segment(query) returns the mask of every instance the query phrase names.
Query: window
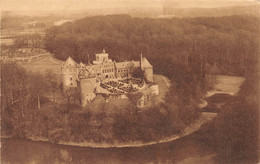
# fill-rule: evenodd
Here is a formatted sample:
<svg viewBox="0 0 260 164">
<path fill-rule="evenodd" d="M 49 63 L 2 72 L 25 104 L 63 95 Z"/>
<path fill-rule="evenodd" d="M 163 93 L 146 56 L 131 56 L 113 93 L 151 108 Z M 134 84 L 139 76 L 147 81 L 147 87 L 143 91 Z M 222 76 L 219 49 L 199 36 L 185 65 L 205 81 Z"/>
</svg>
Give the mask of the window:
<svg viewBox="0 0 260 164">
<path fill-rule="evenodd" d="M 70 77 L 71 82 L 72 81 L 72 77 Z"/>
<path fill-rule="evenodd" d="M 71 86 L 73 86 L 73 83 L 71 83 Z"/>
</svg>

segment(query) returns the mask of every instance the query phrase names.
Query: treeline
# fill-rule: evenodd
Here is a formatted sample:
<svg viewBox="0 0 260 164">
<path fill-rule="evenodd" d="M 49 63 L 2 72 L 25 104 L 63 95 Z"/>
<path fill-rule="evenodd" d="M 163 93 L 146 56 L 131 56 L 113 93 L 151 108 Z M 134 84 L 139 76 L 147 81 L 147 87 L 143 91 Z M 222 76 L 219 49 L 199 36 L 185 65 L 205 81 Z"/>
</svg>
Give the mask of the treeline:
<svg viewBox="0 0 260 164">
<path fill-rule="evenodd" d="M 130 60 L 139 60 L 141 52 L 149 60 L 154 67 L 155 73 L 161 73 L 170 77 L 176 63 L 182 63 L 188 70 L 195 69 L 199 71 L 209 71 L 212 66 L 216 67 L 215 72 L 220 73 L 240 75 L 244 75 L 249 67 L 256 64 L 255 58 L 258 52 L 259 19 L 255 17 L 243 16 L 210 17 L 161 19 L 143 18 L 132 18 L 127 15 L 110 15 L 108 16 L 99 16 L 89 17 L 71 23 L 67 23 L 61 26 L 52 28 L 47 31 L 45 43 L 47 50 L 54 53 L 56 58 L 63 60 L 70 56 L 77 61 L 87 62 L 89 53 L 92 61 L 94 58 L 94 54 L 100 52 L 104 47 L 109 54 L 111 58 L 117 61 Z"/>
<path fill-rule="evenodd" d="M 44 29 L 53 26 L 55 21 L 62 19 L 61 17 L 57 16 L 41 16 L 37 17 L 31 16 L 9 16 L 8 14 L 4 15 L 5 14 L 4 12 L 1 21 L 1 28 L 3 29 L 14 30 L 33 29 Z"/>
<path fill-rule="evenodd" d="M 258 12 L 259 10 L 259 6 L 257 5 L 250 5 L 246 4 L 234 6 L 225 7 L 221 7 L 211 8 L 213 7 L 208 8 L 200 6 L 201 7 L 181 8 L 175 7 L 175 5 L 173 4 L 168 4 L 163 8 L 163 12 L 167 17 L 167 15 L 171 15 L 177 17 L 206 17 L 204 16 L 211 17 L 227 16 L 234 15 L 242 15 L 259 16 Z M 218 3 L 220 2 L 215 2 Z"/>
<path fill-rule="evenodd" d="M 35 33 L 37 34 L 32 34 L 22 35 L 15 38 L 14 46 L 11 48 L 19 48 L 26 47 L 39 48 L 43 48 L 44 46 L 44 41 L 43 37 L 39 34 Z"/>
</svg>

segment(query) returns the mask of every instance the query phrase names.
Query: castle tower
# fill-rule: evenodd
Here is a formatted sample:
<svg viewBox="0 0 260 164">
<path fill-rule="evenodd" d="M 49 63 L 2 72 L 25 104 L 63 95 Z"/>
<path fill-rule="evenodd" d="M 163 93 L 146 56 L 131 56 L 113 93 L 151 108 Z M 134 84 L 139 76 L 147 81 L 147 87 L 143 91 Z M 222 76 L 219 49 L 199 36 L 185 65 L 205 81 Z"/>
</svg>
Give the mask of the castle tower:
<svg viewBox="0 0 260 164">
<path fill-rule="evenodd" d="M 70 56 L 62 66 L 61 68 L 62 82 L 64 88 L 75 87 L 77 87 L 78 75 L 78 71 L 77 64 Z"/>
<path fill-rule="evenodd" d="M 151 82 L 153 82 L 153 67 L 145 57 L 144 56 L 143 58 L 141 53 L 141 57 L 140 64 L 141 70 L 143 70 L 145 74 L 146 79 Z"/>
<path fill-rule="evenodd" d="M 96 97 L 95 91 L 97 86 L 95 71 L 90 68 L 86 68 L 86 69 L 80 71 L 79 74 L 80 83 L 81 97 L 81 103 L 82 107 L 84 107 Z"/>
</svg>

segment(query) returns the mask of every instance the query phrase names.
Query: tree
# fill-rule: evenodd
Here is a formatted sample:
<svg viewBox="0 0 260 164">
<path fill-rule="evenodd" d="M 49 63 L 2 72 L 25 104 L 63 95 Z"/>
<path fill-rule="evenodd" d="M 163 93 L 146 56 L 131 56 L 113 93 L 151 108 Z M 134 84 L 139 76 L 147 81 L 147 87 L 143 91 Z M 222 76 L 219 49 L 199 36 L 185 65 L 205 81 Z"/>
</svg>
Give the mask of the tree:
<svg viewBox="0 0 260 164">
<path fill-rule="evenodd" d="M 45 76 L 46 80 L 47 78 L 47 83 L 48 91 L 49 89 L 52 93 L 52 96 L 53 102 L 54 104 L 56 100 L 55 99 L 55 94 L 58 90 L 59 88 L 58 75 L 56 73 L 55 74 L 53 70 L 48 69 L 47 71 L 46 69 Z"/>
<path fill-rule="evenodd" d="M 128 107 L 132 110 L 135 109 L 135 113 L 139 112 L 138 111 L 138 108 L 136 107 L 138 102 L 141 98 L 143 95 L 140 93 L 133 93 L 135 94 L 129 93 L 131 94 L 127 94 L 127 96 L 132 104 L 134 106 L 130 106 Z"/>
<path fill-rule="evenodd" d="M 67 100 L 67 104 L 75 104 L 73 105 L 81 104 L 81 94 L 80 89 L 79 87 L 76 87 L 72 88 L 67 88 L 63 91 L 63 95 Z"/>
<path fill-rule="evenodd" d="M 27 90 L 28 76 L 25 70 L 21 67 L 15 64 L 2 64 L 2 77 L 1 81 L 2 91 L 2 109 L 3 109 L 7 106 L 14 104 L 14 103 L 22 100 L 27 94 Z"/>
<path fill-rule="evenodd" d="M 141 68 L 137 68 L 133 70 L 133 77 L 141 79 L 143 81 L 145 78 L 145 73 Z"/>
<path fill-rule="evenodd" d="M 41 107 L 40 99 L 44 94 L 45 93 L 47 92 L 46 87 L 47 89 L 47 84 L 45 79 L 44 76 L 39 73 L 34 73 L 30 75 L 29 87 L 30 93 L 33 99 L 35 96 L 37 99 L 37 104 L 39 110 Z"/>
</svg>

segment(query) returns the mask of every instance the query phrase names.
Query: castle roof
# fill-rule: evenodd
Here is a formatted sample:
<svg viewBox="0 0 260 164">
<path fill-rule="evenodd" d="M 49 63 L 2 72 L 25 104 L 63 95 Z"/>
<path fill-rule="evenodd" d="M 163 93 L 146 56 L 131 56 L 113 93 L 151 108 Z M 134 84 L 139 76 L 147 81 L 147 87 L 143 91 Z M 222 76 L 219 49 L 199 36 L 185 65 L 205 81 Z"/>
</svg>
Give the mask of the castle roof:
<svg viewBox="0 0 260 164">
<path fill-rule="evenodd" d="M 120 69 L 121 68 L 129 68 L 130 64 L 131 65 L 134 67 L 139 67 L 140 66 L 140 62 L 138 61 L 127 61 L 123 62 L 120 62 L 116 63 L 116 67 Z"/>
<path fill-rule="evenodd" d="M 79 67 L 85 67 L 86 65 L 81 62 L 80 61 Z"/>
<path fill-rule="evenodd" d="M 93 69 L 92 71 L 90 68 L 87 68 L 85 69 L 80 70 L 79 75 L 80 78 L 91 78 L 96 76 Z"/>
<path fill-rule="evenodd" d="M 128 67 L 130 62 L 126 62 L 128 61 L 124 62 L 120 62 L 116 63 L 116 67 L 119 68 L 127 68 Z"/>
<path fill-rule="evenodd" d="M 141 63 L 143 68 L 152 68 L 153 67 L 145 57 L 142 57 L 142 59 Z"/>
<path fill-rule="evenodd" d="M 134 67 L 140 67 L 140 61 L 132 61 L 132 62 L 134 65 Z"/>
<path fill-rule="evenodd" d="M 77 66 L 77 63 L 69 56 L 67 60 L 65 62 L 63 66 L 70 66 L 74 67 Z"/>
</svg>

